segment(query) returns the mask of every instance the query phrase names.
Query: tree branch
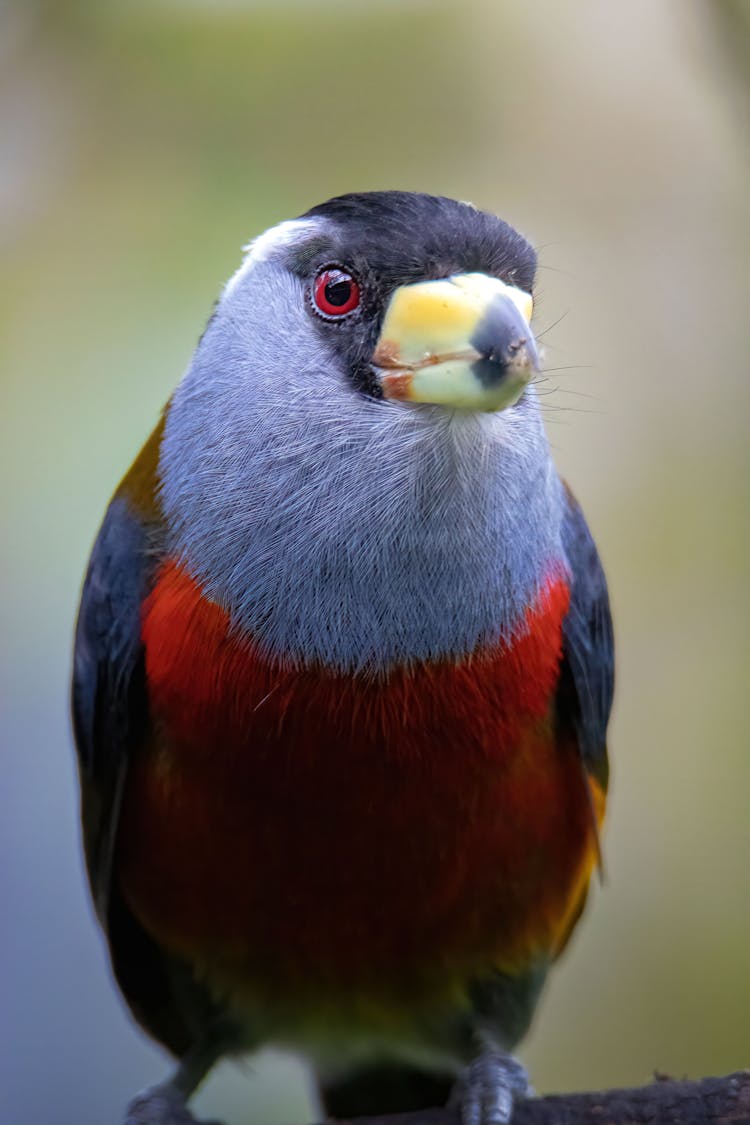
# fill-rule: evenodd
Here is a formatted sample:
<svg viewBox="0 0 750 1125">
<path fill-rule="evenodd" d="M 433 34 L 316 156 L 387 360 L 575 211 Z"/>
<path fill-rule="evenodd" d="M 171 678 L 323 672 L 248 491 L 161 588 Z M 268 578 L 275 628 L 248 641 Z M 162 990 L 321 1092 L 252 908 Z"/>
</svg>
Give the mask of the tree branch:
<svg viewBox="0 0 750 1125">
<path fill-rule="evenodd" d="M 743 1070 L 721 1078 L 708 1078 L 697 1081 L 676 1081 L 659 1078 L 647 1086 L 598 1092 L 548 1096 L 519 1103 L 513 1115 L 512 1125 L 730 1125 L 750 1125 L 750 1070 Z M 459 1114 L 451 1108 L 436 1109 L 377 1117 L 359 1117 L 350 1125 L 460 1125 Z"/>
</svg>

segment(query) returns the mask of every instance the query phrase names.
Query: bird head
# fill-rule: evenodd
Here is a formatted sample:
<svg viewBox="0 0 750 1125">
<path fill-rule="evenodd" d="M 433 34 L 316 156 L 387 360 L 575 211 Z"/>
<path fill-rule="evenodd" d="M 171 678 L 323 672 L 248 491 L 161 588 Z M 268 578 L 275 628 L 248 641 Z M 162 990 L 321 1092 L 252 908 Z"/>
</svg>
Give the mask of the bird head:
<svg viewBox="0 0 750 1125">
<path fill-rule="evenodd" d="M 502 220 L 455 200 L 400 192 L 383 192 L 344 196 L 315 208 L 301 218 L 275 226 L 250 245 L 247 260 L 229 284 L 223 299 L 267 306 L 269 289 L 286 291 L 287 314 L 296 312 L 300 353 L 297 367 L 308 365 L 309 356 L 324 349 L 350 390 L 374 399 L 436 405 L 459 411 L 496 411 L 515 405 L 538 367 L 538 353 L 530 326 L 535 255 L 528 243 Z M 269 335 L 279 327 L 269 315 L 266 324 Z"/>
</svg>

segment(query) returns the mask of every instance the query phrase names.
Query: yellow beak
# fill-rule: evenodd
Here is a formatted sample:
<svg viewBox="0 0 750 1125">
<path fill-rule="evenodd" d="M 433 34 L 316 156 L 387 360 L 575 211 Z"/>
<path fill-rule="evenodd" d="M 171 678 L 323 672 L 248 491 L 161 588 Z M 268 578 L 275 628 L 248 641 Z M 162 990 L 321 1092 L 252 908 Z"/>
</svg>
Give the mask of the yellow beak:
<svg viewBox="0 0 750 1125">
<path fill-rule="evenodd" d="M 470 411 L 497 411 L 517 402 L 539 364 L 535 341 L 529 325 L 533 304 L 530 294 L 482 273 L 469 273 L 438 280 L 414 283 L 395 290 L 389 302 L 372 361 L 385 398 L 411 402 L 430 403 Z"/>
</svg>

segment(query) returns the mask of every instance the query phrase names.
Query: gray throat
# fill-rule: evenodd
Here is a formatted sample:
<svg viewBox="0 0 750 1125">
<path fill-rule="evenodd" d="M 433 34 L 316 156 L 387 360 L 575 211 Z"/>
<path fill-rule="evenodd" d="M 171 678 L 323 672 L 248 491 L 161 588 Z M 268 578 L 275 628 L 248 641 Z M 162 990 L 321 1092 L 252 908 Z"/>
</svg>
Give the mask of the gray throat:
<svg viewBox="0 0 750 1125">
<path fill-rule="evenodd" d="M 338 670 L 384 670 L 390 666 L 441 657 L 460 657 L 513 634 L 550 572 L 563 567 L 560 534 L 563 491 L 549 452 L 533 388 L 513 407 L 498 414 L 464 414 L 431 407 L 373 402 L 354 391 L 331 366 L 328 355 L 313 355 L 304 371 L 280 342 L 266 357 L 257 355 L 258 328 L 245 317 L 214 320 L 170 406 L 159 464 L 171 552 L 202 585 L 206 595 L 226 609 L 234 626 L 270 657 L 290 666 L 320 663 Z"/>
</svg>

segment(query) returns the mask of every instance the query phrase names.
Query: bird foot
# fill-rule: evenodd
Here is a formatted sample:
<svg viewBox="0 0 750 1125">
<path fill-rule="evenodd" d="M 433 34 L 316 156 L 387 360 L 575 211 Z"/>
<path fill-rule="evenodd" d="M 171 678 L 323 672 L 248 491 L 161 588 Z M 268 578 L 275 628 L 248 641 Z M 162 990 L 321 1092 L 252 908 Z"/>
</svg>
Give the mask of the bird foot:
<svg viewBox="0 0 750 1125">
<path fill-rule="evenodd" d="M 188 1109 L 183 1094 L 168 1083 L 150 1087 L 142 1091 L 131 1100 L 127 1107 L 123 1125 L 222 1125 L 217 1121 L 198 1121 Z"/>
<path fill-rule="evenodd" d="M 458 1081 L 451 1097 L 451 1104 L 460 1107 L 462 1125 L 507 1125 L 511 1120 L 515 1102 L 532 1094 L 527 1074 L 522 1065 L 511 1056 L 497 1050 L 486 1050 L 467 1067 Z"/>
</svg>

